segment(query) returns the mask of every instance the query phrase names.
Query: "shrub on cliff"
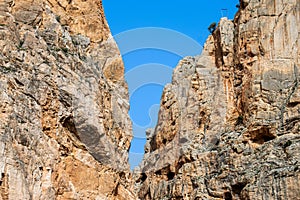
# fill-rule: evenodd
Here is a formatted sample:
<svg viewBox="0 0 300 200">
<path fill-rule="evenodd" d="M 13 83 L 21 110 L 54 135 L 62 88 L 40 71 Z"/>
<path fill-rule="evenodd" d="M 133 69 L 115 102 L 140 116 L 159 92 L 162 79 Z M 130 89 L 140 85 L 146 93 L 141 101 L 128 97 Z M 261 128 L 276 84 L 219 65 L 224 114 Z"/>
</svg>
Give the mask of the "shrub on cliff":
<svg viewBox="0 0 300 200">
<path fill-rule="evenodd" d="M 213 24 L 212 22 L 208 28 L 209 32 L 212 33 L 215 31 L 216 27 L 216 22 L 213 22 Z"/>
</svg>

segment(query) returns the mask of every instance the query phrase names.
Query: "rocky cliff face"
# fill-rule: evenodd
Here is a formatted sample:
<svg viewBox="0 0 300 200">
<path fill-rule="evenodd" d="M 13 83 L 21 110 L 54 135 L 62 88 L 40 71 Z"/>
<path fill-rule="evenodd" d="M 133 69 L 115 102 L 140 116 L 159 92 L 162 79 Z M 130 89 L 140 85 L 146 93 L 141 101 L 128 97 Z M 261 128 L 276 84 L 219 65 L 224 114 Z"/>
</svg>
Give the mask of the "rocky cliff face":
<svg viewBox="0 0 300 200">
<path fill-rule="evenodd" d="M 131 138 L 131 123 L 127 113 L 129 108 L 128 101 L 127 87 L 123 77 L 124 68 L 117 46 L 111 38 L 109 29 L 104 16 L 101 0 L 88 0 L 84 1 L 74 0 L 0 0 L 0 7 L 0 147 L 0 200 L 53 199 L 134 199 L 130 185 L 130 177 L 127 156 Z"/>
<path fill-rule="evenodd" d="M 300 199 L 300 87 L 299 82 L 300 72 L 300 1 L 296 0 L 281 1 L 265 0 L 241 0 L 239 10 L 234 20 L 221 19 L 216 30 L 207 40 L 202 55 L 183 59 L 174 71 L 172 83 L 166 86 L 162 97 L 158 123 L 155 130 L 147 132 L 148 142 L 146 146 L 146 154 L 143 162 L 139 169 L 141 173 L 137 178 L 138 196 L 143 199 Z"/>
<path fill-rule="evenodd" d="M 300 59 L 299 41 L 300 23 L 300 2 L 296 0 L 281 1 L 263 0 L 241 0 L 239 11 L 233 21 L 221 19 L 217 29 L 207 40 L 202 55 L 183 59 L 175 70 L 172 83 L 166 86 L 162 98 L 158 124 L 154 130 L 147 132 L 148 140 L 145 158 L 136 177 L 136 188 L 140 199 L 299 199 L 300 195 L 300 91 L 299 81 Z M 127 89 L 123 76 L 124 68 L 116 45 L 112 39 L 103 12 L 101 0 L 72 1 L 56 0 L 0 0 L 0 7 L 0 192 L 0 200 L 35 199 L 136 199 L 127 161 L 131 137 L 131 123 L 127 114 L 129 108 Z"/>
</svg>

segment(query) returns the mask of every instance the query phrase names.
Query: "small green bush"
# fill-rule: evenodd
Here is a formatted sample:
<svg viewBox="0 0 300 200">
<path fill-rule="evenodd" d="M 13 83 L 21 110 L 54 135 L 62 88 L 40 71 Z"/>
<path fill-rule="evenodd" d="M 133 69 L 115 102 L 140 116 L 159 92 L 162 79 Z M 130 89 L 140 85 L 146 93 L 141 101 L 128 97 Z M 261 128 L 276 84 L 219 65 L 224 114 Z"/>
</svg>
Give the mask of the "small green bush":
<svg viewBox="0 0 300 200">
<path fill-rule="evenodd" d="M 212 33 L 215 31 L 216 27 L 216 22 L 213 22 L 213 24 L 212 22 L 208 28 L 209 32 Z"/>
<path fill-rule="evenodd" d="M 244 118 L 241 114 L 240 117 L 239 115 L 236 121 L 236 125 L 240 125 L 244 123 Z"/>
<path fill-rule="evenodd" d="M 61 18 L 58 14 L 56 17 L 55 15 L 55 17 L 58 23 L 59 21 L 60 23 Z"/>
<path fill-rule="evenodd" d="M 292 143 L 289 139 L 283 146 L 283 148 L 285 148 L 289 147 Z"/>
</svg>

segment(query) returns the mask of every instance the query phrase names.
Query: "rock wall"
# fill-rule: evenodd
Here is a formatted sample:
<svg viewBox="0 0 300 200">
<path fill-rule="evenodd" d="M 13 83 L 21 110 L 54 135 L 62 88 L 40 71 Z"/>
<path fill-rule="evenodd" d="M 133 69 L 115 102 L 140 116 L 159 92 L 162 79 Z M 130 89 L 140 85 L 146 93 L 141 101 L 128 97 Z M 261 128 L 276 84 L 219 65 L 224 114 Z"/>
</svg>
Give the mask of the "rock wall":
<svg viewBox="0 0 300 200">
<path fill-rule="evenodd" d="M 101 0 L 88 0 L 84 1 L 76 0 L 0 0 L 0 137 L 0 200 L 53 199 L 135 199 L 131 185 L 131 181 L 127 159 L 131 138 L 131 122 L 127 114 L 129 108 L 127 86 L 123 78 L 124 68 L 117 46 L 111 37 L 109 28 L 105 19 Z"/>
<path fill-rule="evenodd" d="M 127 113 L 129 108 L 127 86 L 123 78 L 124 68 L 118 49 L 111 36 L 103 11 L 101 0 L 72 1 L 58 0 L 0 0 L 0 195 L 0 200 L 49 199 L 137 199 L 133 190 L 137 190 L 139 199 L 300 199 L 300 100 L 299 72 L 300 68 L 299 34 L 300 30 L 300 2 L 296 0 L 279 1 L 267 0 L 241 0 L 239 10 L 234 20 L 221 19 L 216 30 L 207 40 L 202 54 L 195 57 L 187 57 L 180 62 L 174 71 L 172 83 L 166 86 L 162 97 L 158 123 L 155 129 L 147 131 L 148 141 L 145 148 L 146 154 L 143 162 L 132 178 L 128 166 L 128 151 L 132 137 L 131 123 Z M 137 182 L 133 188 L 133 179 Z"/>
<path fill-rule="evenodd" d="M 300 24 L 300 1 L 296 0 L 279 1 L 269 0 L 240 0 L 240 8 L 233 21 L 222 18 L 213 34 L 207 40 L 201 56 L 183 58 L 174 71 L 172 83 L 165 87 L 162 97 L 158 123 L 155 129 L 147 132 L 148 140 L 145 148 L 146 155 L 135 177 L 139 199 L 269 199 L 300 199 L 300 86 L 300 46 L 299 42 Z"/>
</svg>

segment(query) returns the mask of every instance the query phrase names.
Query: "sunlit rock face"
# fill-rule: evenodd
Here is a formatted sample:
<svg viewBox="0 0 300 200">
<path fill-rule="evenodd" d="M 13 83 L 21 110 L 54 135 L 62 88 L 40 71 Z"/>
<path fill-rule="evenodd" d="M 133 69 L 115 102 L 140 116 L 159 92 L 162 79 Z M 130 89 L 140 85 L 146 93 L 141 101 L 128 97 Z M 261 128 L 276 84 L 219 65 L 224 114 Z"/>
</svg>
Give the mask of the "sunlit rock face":
<svg viewBox="0 0 300 200">
<path fill-rule="evenodd" d="M 0 0 L 0 195 L 0 200 L 37 199 L 147 199 L 300 199 L 300 134 L 300 88 L 299 84 L 300 58 L 299 42 L 300 22 L 300 2 L 296 0 L 281 1 L 265 0 L 241 0 L 239 10 L 234 20 L 221 19 L 217 28 L 207 40 L 202 55 L 184 58 L 174 70 L 172 83 L 166 86 L 162 97 L 158 123 L 155 129 L 147 132 L 148 139 L 145 148 L 146 153 L 143 162 L 132 178 L 129 171 L 128 152 L 132 136 L 131 123 L 127 113 L 129 108 L 127 86 L 124 80 L 124 66 L 117 47 L 111 37 L 100 0 L 73 1 L 55 0 Z"/>
<path fill-rule="evenodd" d="M 135 177 L 139 199 L 285 199 L 300 199 L 300 193 L 300 82 L 300 47 L 299 43 L 300 23 L 300 1 L 296 0 L 281 1 L 265 0 L 240 0 L 240 8 L 233 21 L 223 18 L 221 19 L 216 30 L 207 40 L 201 56 L 183 58 L 174 71 L 172 83 L 166 86 L 162 97 L 158 123 L 154 131 L 150 133 L 146 147 L 146 155 Z"/>
<path fill-rule="evenodd" d="M 123 78 L 124 69 L 122 60 L 115 42 L 111 38 L 110 31 L 104 16 L 101 0 L 72 1 L 58 0 L 0 0 L 0 162 L 0 200 L 51 199 L 136 199 L 133 193 L 128 162 L 128 151 L 131 139 L 131 122 L 127 114 L 129 108 L 127 86 Z"/>
</svg>

